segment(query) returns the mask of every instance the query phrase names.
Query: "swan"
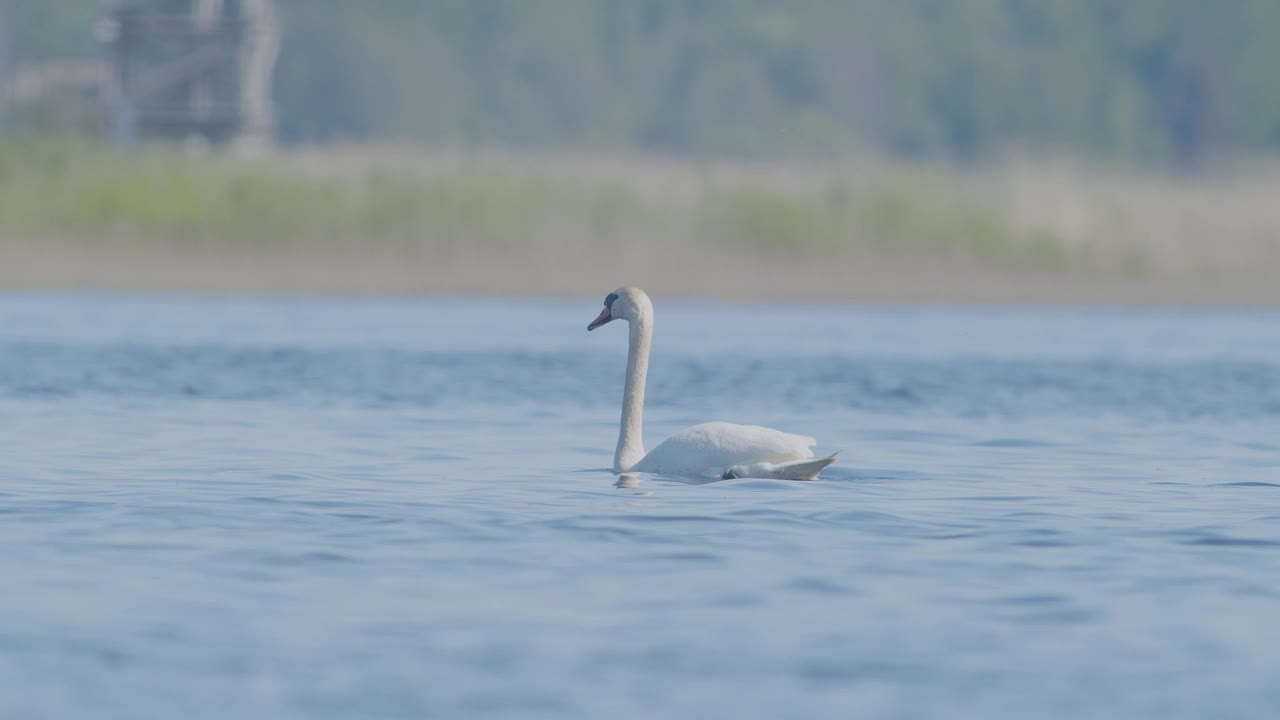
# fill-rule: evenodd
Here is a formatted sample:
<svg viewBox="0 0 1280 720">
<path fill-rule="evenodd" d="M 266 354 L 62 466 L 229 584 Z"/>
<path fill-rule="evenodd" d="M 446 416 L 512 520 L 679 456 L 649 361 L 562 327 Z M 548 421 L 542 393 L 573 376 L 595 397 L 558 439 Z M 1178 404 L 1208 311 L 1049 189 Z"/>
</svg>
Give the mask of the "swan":
<svg viewBox="0 0 1280 720">
<path fill-rule="evenodd" d="M 635 287 L 623 287 L 607 295 L 601 312 L 586 328 L 591 331 L 617 319 L 629 322 L 629 346 L 619 435 L 612 468 L 614 473 L 647 473 L 700 478 L 769 478 L 795 480 L 814 480 L 822 469 L 835 462 L 837 454 L 815 459 L 811 448 L 816 444 L 816 439 L 758 426 L 713 422 L 695 425 L 675 433 L 646 454 L 642 439 L 642 418 L 646 377 L 653 329 L 653 306 L 646 293 Z"/>
</svg>

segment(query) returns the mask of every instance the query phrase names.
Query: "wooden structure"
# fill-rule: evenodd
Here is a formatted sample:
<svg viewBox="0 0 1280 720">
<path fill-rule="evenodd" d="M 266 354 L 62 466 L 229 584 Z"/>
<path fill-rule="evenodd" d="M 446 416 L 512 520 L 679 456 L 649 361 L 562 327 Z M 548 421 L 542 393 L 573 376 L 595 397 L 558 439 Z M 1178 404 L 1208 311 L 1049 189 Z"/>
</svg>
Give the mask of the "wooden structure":
<svg viewBox="0 0 1280 720">
<path fill-rule="evenodd" d="M 270 77 L 279 48 L 279 31 L 272 0 L 107 0 L 107 11 L 97 30 L 109 53 L 105 98 L 113 109 L 115 141 L 125 146 L 139 138 L 202 139 L 211 143 L 269 144 L 273 134 L 273 117 L 270 96 Z"/>
</svg>

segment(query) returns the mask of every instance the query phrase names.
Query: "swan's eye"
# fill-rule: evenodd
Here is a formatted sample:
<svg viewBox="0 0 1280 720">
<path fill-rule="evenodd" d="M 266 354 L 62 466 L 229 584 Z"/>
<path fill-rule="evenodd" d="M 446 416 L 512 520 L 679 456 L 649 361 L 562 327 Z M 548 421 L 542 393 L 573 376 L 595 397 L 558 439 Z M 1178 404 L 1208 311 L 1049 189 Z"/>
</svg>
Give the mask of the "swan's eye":
<svg viewBox="0 0 1280 720">
<path fill-rule="evenodd" d="M 610 293 L 605 299 L 604 306 L 611 309 L 613 303 L 616 301 L 618 297 L 616 293 Z"/>
</svg>

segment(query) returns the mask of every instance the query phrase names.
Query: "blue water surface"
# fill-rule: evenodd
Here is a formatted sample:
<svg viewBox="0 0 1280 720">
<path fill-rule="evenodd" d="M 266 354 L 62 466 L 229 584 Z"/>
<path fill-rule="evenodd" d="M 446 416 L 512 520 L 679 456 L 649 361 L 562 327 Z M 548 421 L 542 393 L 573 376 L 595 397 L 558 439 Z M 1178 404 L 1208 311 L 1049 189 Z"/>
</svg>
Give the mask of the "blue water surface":
<svg viewBox="0 0 1280 720">
<path fill-rule="evenodd" d="M 1280 715 L 1280 313 L 1265 311 L 714 304 L 658 301 L 646 420 L 649 446 L 685 424 L 716 419 L 763 424 L 814 436 L 842 460 L 815 483 L 743 479 L 696 485 L 647 476 L 619 481 L 607 472 L 616 434 L 627 333 L 617 324 L 586 334 L 600 301 L 428 300 L 10 294 L 0 296 L 0 718 L 381 718 L 476 717 L 1260 718 Z"/>
</svg>

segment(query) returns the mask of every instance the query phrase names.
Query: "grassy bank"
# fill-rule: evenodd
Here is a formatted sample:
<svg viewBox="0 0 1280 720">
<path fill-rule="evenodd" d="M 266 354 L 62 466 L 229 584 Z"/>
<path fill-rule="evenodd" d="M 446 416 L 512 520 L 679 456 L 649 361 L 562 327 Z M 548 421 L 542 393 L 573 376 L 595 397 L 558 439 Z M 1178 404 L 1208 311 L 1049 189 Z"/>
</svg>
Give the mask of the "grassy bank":
<svg viewBox="0 0 1280 720">
<path fill-rule="evenodd" d="M 409 148 L 303 150 L 250 161 L 222 155 L 191 157 L 172 149 L 150 148 L 128 156 L 86 142 L 45 139 L 0 142 L 0 285 L 63 286 L 578 293 L 624 282 L 644 282 L 684 294 L 1009 299 L 1273 299 L 1270 281 L 1280 265 L 1280 175 L 1182 180 L 1091 171 L 1065 163 L 1014 163 L 969 173 L 868 162 L 833 168 L 705 165 L 650 157 L 504 154 Z"/>
</svg>

